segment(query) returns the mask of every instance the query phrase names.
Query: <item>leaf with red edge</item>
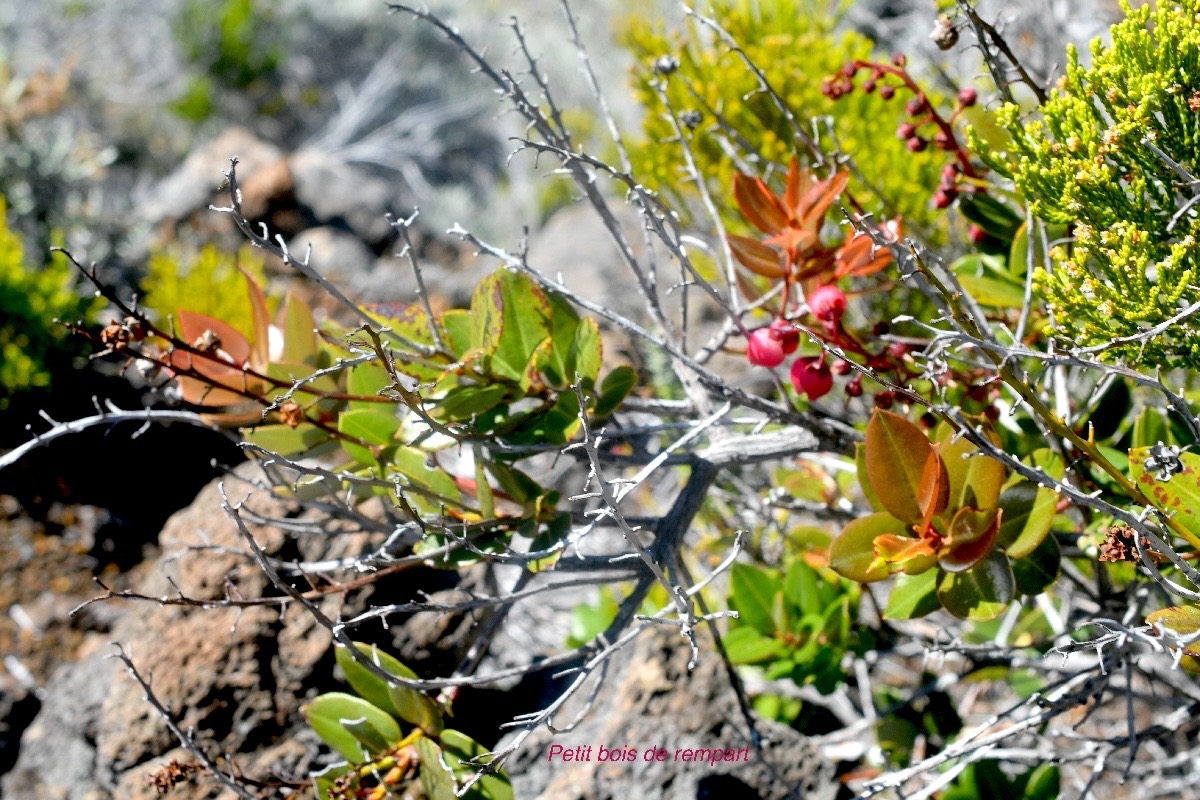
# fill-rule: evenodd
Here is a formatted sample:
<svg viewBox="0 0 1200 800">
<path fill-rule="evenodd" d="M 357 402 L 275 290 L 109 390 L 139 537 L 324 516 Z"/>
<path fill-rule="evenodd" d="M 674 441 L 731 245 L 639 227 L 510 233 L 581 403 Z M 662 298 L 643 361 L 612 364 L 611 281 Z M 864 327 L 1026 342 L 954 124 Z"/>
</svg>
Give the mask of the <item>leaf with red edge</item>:
<svg viewBox="0 0 1200 800">
<path fill-rule="evenodd" d="M 185 342 L 193 345 L 210 331 L 219 339 L 219 349 L 225 352 L 235 364 L 244 364 L 250 359 L 251 347 L 245 336 L 228 324 L 218 319 L 194 312 L 182 309 L 178 311 L 179 338 Z"/>
<path fill-rule="evenodd" d="M 979 511 L 969 508 L 960 508 L 951 520 L 947 540 L 939 554 L 939 565 L 948 572 L 961 572 L 971 568 L 991 552 L 1000 529 L 1002 510 L 998 508 Z"/>
<path fill-rule="evenodd" d="M 761 179 L 741 173 L 735 173 L 733 180 L 733 193 L 736 201 L 746 220 L 765 233 L 774 234 L 786 227 L 788 222 L 788 215 L 781 201 Z"/>
<path fill-rule="evenodd" d="M 866 462 L 871 484 L 885 510 L 902 522 L 917 524 L 923 517 L 919 500 L 922 475 L 932 447 L 926 435 L 914 424 L 898 414 L 876 409 L 868 425 L 866 433 Z"/>
<path fill-rule="evenodd" d="M 877 565 L 874 544 L 877 537 L 887 534 L 904 535 L 906 531 L 904 523 L 889 514 L 881 512 L 868 515 L 849 522 L 830 545 L 829 565 L 833 570 L 845 577 L 862 583 L 882 580 L 888 577 L 888 570 L 881 565 Z"/>
<path fill-rule="evenodd" d="M 253 335 L 251 353 L 249 359 L 251 365 L 258 371 L 263 371 L 269 360 L 269 341 L 270 313 L 266 298 L 262 288 L 252 274 L 239 265 L 238 267 L 246 281 L 252 309 Z"/>
<path fill-rule="evenodd" d="M 736 235 L 727 235 L 727 241 L 731 251 L 736 260 L 753 273 L 772 279 L 782 278 L 786 273 L 780 253 L 756 240 Z"/>
</svg>

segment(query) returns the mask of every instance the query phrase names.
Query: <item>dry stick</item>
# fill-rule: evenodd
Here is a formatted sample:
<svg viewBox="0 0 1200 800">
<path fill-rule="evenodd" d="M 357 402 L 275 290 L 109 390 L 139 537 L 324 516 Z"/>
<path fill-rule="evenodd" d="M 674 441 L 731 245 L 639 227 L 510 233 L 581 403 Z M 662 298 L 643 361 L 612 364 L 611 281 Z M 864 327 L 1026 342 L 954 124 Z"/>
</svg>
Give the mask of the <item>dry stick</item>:
<svg viewBox="0 0 1200 800">
<path fill-rule="evenodd" d="M 1035 95 L 1039 105 L 1044 105 L 1049 98 L 1042 86 L 1035 81 L 995 27 L 982 19 L 977 12 L 974 3 L 967 0 L 958 0 L 958 4 L 967 17 L 971 25 L 995 84 L 1000 91 L 1006 102 L 1013 102 L 1009 81 L 1004 76 L 1005 69 L 987 43 L 989 39 L 996 48 L 1001 51 L 1017 71 L 1022 80 Z"/>
<path fill-rule="evenodd" d="M 142 689 L 146 700 L 156 710 L 183 747 L 190 752 L 215 779 L 243 800 L 259 800 L 259 796 L 250 792 L 232 776 L 219 769 L 217 765 L 207 754 L 175 720 L 170 712 L 157 697 L 152 690 L 150 682 L 139 673 L 129 655 L 121 645 L 114 643 L 118 652 L 108 657 L 120 659 L 125 665 L 127 671 L 138 683 Z"/>
</svg>

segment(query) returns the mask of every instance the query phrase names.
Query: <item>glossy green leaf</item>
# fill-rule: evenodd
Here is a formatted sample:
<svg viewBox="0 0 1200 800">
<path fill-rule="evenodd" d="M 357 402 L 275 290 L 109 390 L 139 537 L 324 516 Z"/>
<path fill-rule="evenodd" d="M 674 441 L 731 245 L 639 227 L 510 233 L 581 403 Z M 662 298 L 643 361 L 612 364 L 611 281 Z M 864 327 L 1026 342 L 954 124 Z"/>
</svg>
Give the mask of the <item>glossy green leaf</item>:
<svg viewBox="0 0 1200 800">
<path fill-rule="evenodd" d="M 630 367 L 623 365 L 615 368 L 606 375 L 601 385 L 599 394 L 594 407 L 593 414 L 596 419 L 604 419 L 614 412 L 637 384 L 637 372 Z"/>
<path fill-rule="evenodd" d="M 440 320 L 444 343 L 449 347 L 451 355 L 456 359 L 461 359 L 471 348 L 472 327 L 470 313 L 464 309 L 453 309 L 442 313 Z"/>
<path fill-rule="evenodd" d="M 948 527 L 947 541 L 939 553 L 939 566 L 948 572 L 961 572 L 971 568 L 991 552 L 999 532 L 1002 515 L 1002 511 L 998 509 L 990 509 L 979 511 L 969 508 L 960 508 L 955 514 Z"/>
<path fill-rule="evenodd" d="M 939 577 L 937 593 L 942 605 L 951 613 L 962 619 L 981 620 L 993 619 L 1002 613 L 1014 594 L 1015 582 L 1008 560 L 1002 553 L 995 552 L 969 570 L 955 573 L 944 572 Z"/>
<path fill-rule="evenodd" d="M 1004 548 L 1011 558 L 1022 558 L 1034 551 L 1046 537 L 1050 530 L 1056 511 L 1058 496 L 1051 490 L 1028 481 L 1023 481 L 1007 488 L 1000 497 L 1000 507 L 1004 512 L 996 547 Z"/>
<path fill-rule="evenodd" d="M 345 410 L 338 418 L 338 431 L 355 440 L 342 440 L 342 445 L 351 458 L 363 466 L 375 466 L 381 457 L 388 459 L 392 452 L 387 449 L 398 445 L 394 435 L 400 430 L 401 422 L 393 413 L 369 408 Z"/>
<path fill-rule="evenodd" d="M 1185 451 L 1178 455 L 1183 467 L 1183 471 L 1171 476 L 1170 481 L 1159 481 L 1154 473 L 1145 471 L 1145 461 L 1150 455 L 1149 448 L 1140 448 L 1129 451 L 1128 472 L 1130 479 L 1136 483 L 1146 497 L 1158 508 L 1169 514 L 1189 532 L 1200 537 L 1200 454 Z"/>
<path fill-rule="evenodd" d="M 593 641 L 595 637 L 604 632 L 617 616 L 619 606 L 611 591 L 605 587 L 600 590 L 600 599 L 596 604 L 582 603 L 575 606 L 571 613 L 567 643 L 567 647 L 578 647 Z"/>
<path fill-rule="evenodd" d="M 443 753 L 438 744 L 427 738 L 422 737 L 415 741 L 414 745 L 419 761 L 419 777 L 426 800 L 457 800 L 456 789 L 452 772 L 442 765 Z"/>
<path fill-rule="evenodd" d="M 939 452 L 945 464 L 950 484 L 950 507 L 955 508 L 970 507 L 978 509 L 988 509 L 996 506 L 1005 477 L 1005 467 L 1000 462 L 980 453 L 978 448 L 964 436 L 954 440 L 947 427 L 945 434 L 946 438 L 939 443 Z M 989 432 L 989 437 L 995 441 L 995 435 Z"/>
<path fill-rule="evenodd" d="M 328 432 L 310 423 L 302 423 L 295 428 L 282 424 L 261 425 L 252 429 L 242 429 L 241 433 L 244 439 L 282 457 L 288 457 L 306 453 L 318 445 L 328 440 L 331 436 Z"/>
<path fill-rule="evenodd" d="M 990 235 L 1005 242 L 1009 242 L 1013 240 L 1024 221 L 1021 215 L 1010 206 L 988 194 L 980 193 L 968 193 L 961 196 L 958 207 L 963 216 L 978 225 Z"/>
<path fill-rule="evenodd" d="M 325 743 L 353 763 L 360 763 L 383 749 L 371 749 L 363 743 L 363 730 L 371 730 L 368 738 L 374 741 L 382 740 L 390 744 L 398 743 L 403 737 L 400 728 L 391 715 L 362 698 L 343 693 L 329 693 L 318 696 L 302 710 L 309 724 Z M 351 731 L 345 723 L 361 720 L 358 735 Z"/>
<path fill-rule="evenodd" d="M 551 333 L 549 339 L 543 344 L 539 353 L 538 365 L 547 385 L 557 389 L 564 389 L 574 381 L 575 342 L 580 319 L 573 306 L 563 297 L 556 293 L 547 293 L 551 311 Z"/>
<path fill-rule="evenodd" d="M 843 576 L 859 582 L 870 582 L 886 579 L 889 573 L 885 565 L 873 566 L 875 561 L 874 541 L 879 536 L 886 534 L 907 535 L 906 525 L 888 513 L 879 512 L 851 521 L 833 541 L 830 547 L 830 567 Z"/>
<path fill-rule="evenodd" d="M 452 501 L 457 501 L 462 497 L 454 478 L 439 467 L 429 465 L 432 457 L 428 452 L 409 446 L 400 446 L 393 452 L 391 463 L 395 470 L 416 484 L 425 488 L 440 497 Z"/>
<path fill-rule="evenodd" d="M 919 502 L 921 477 L 932 446 L 924 433 L 914 424 L 897 413 L 875 409 L 866 431 L 866 463 L 872 486 L 886 511 L 903 522 L 916 523 L 922 518 Z"/>
<path fill-rule="evenodd" d="M 772 613 L 776 595 L 782 593 L 782 584 L 778 577 L 764 570 L 748 564 L 736 563 L 730 569 L 730 603 L 739 613 L 740 622 L 753 628 L 760 633 L 768 636 L 773 635 L 776 630 L 776 624 Z"/>
<path fill-rule="evenodd" d="M 502 384 L 487 384 L 483 385 L 462 385 L 450 390 L 435 408 L 438 418 L 449 421 L 465 421 L 475 416 L 484 414 L 499 405 L 508 396 L 508 389 Z"/>
<path fill-rule="evenodd" d="M 1058 800 L 1061 794 L 1061 786 L 1059 768 L 1052 764 L 1043 764 L 1032 770 L 1028 777 L 1021 800 Z"/>
<path fill-rule="evenodd" d="M 885 619 L 911 619 L 925 616 L 941 608 L 941 603 L 937 596 L 937 585 L 938 571 L 931 569 L 916 575 L 899 575 L 892 588 L 884 614 Z"/>
<path fill-rule="evenodd" d="M 1024 595 L 1035 596 L 1042 593 L 1057 579 L 1061 558 L 1061 549 L 1053 536 L 1046 536 L 1034 550 L 1022 558 L 1013 559 L 1011 565 L 1017 591 Z"/>
<path fill-rule="evenodd" d="M 436 733 L 441 730 L 441 713 L 436 703 L 420 691 L 404 686 L 393 686 L 355 659 L 345 647 L 338 645 L 335 649 L 335 660 L 358 695 L 379 708 L 398 718 L 417 726 L 429 733 Z M 401 662 L 372 645 L 355 643 L 356 647 L 361 654 L 386 673 L 400 678 L 417 679 L 417 675 Z"/>
<path fill-rule="evenodd" d="M 590 382 L 593 386 L 598 379 L 602 363 L 603 348 L 599 328 L 594 319 L 586 318 L 579 321 L 572 349 L 573 361 L 569 375 L 571 383 L 577 374 L 582 381 Z"/>
<path fill-rule="evenodd" d="M 368 362 L 357 366 L 352 369 L 347 380 L 347 390 L 349 394 L 364 397 L 377 397 L 381 391 L 391 385 L 391 377 L 385 368 L 376 363 Z M 349 405 L 350 409 L 369 409 L 376 410 L 387 409 L 386 405 L 374 402 L 360 401 L 351 401 Z"/>
</svg>

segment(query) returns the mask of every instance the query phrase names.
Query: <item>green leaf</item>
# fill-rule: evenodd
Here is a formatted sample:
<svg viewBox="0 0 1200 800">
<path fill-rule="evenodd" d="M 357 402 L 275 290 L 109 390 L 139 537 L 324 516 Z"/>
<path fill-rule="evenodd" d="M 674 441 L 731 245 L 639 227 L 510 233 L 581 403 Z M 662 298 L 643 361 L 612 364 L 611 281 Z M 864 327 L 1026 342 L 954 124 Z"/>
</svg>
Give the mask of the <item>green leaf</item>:
<svg viewBox="0 0 1200 800">
<path fill-rule="evenodd" d="M 1046 536 L 1032 552 L 1022 558 L 1014 559 L 1011 564 L 1017 591 L 1024 595 L 1035 596 L 1042 593 L 1057 579 L 1061 557 L 1061 549 L 1053 536 Z"/>
<path fill-rule="evenodd" d="M 282 457 L 289 457 L 305 453 L 329 439 L 331 434 L 311 423 L 302 423 L 295 428 L 282 424 L 261 425 L 252 429 L 242 429 L 241 434 L 244 439 Z"/>
<path fill-rule="evenodd" d="M 925 616 L 941 608 L 936 589 L 938 571 L 931 569 L 916 575 L 901 574 L 897 579 L 891 591 L 884 614 L 884 619 L 911 619 Z"/>
<path fill-rule="evenodd" d="M 342 440 L 342 444 L 348 455 L 361 465 L 369 467 L 377 465 L 380 459 L 389 460 L 392 451 L 386 449 L 398 445 L 395 436 L 402 423 L 394 414 L 370 408 L 360 408 L 344 411 L 338 418 L 338 431 L 359 441 Z"/>
<path fill-rule="evenodd" d="M 478 415 L 482 415 L 499 405 L 508 396 L 508 389 L 502 384 L 488 384 L 484 385 L 462 385 L 450 390 L 438 404 L 435 410 L 438 417 L 448 421 L 464 421 Z"/>
<path fill-rule="evenodd" d="M 337 780 L 354 769 L 352 765 L 343 762 L 332 765 L 318 772 L 309 773 L 316 786 L 318 800 L 336 800 L 337 795 L 331 794 Z"/>
<path fill-rule="evenodd" d="M 413 743 L 420 763 L 419 776 L 423 791 L 428 800 L 458 800 L 452 773 L 441 765 L 442 751 L 438 744 L 427 738 L 421 737 Z"/>
<path fill-rule="evenodd" d="M 1057 766 L 1050 764 L 1042 764 L 1033 770 L 1029 777 L 1021 800 L 1057 800 L 1060 796 L 1061 789 L 1060 784 L 1060 774 Z"/>
<path fill-rule="evenodd" d="M 731 630 L 722 640 L 731 663 L 738 664 L 754 664 L 775 659 L 784 649 L 783 642 L 770 636 L 765 636 L 750 626 L 740 626 Z"/>
<path fill-rule="evenodd" d="M 373 749 L 367 747 L 364 738 L 374 742 L 383 741 L 390 745 L 397 743 L 404 737 L 395 720 L 387 713 L 364 699 L 344 693 L 328 693 L 319 696 L 302 709 L 309 724 L 325 743 L 353 763 L 360 763 L 387 748 Z M 357 734 L 346 726 L 348 722 L 362 721 L 356 726 Z M 371 731 L 365 737 L 362 731 Z"/>
<path fill-rule="evenodd" d="M 1015 582 L 1008 559 L 1001 553 L 995 552 L 969 570 L 956 573 L 942 573 L 939 577 L 937 595 L 943 606 L 957 617 L 976 621 L 993 619 L 1002 613 L 1011 599 L 1015 589 Z"/>
<path fill-rule="evenodd" d="M 316 329 L 316 325 L 311 311 L 307 305 L 295 295 L 289 293 L 282 308 L 284 342 L 281 361 L 302 364 L 314 365 L 319 351 L 320 342 Z"/>
<path fill-rule="evenodd" d="M 932 447 L 927 437 L 917 426 L 898 414 L 876 409 L 871 418 L 866 431 L 866 461 L 871 483 L 885 510 L 897 519 L 907 523 L 918 523 L 922 517 L 919 501 L 922 473 Z"/>
<path fill-rule="evenodd" d="M 1024 222 L 1023 218 L 1011 207 L 988 194 L 976 193 L 969 193 L 961 196 L 958 207 L 963 216 L 978 225 L 990 235 L 1005 242 L 1012 241 L 1016 236 L 1020 227 Z"/>
<path fill-rule="evenodd" d="M 492 374 L 519 383 L 523 389 L 529 389 L 531 376 L 531 363 L 540 345 L 551 335 L 551 306 L 546 294 L 526 275 L 506 269 L 499 269 L 478 284 L 471 303 L 471 340 L 473 345 L 487 356 L 485 366 Z"/>
<path fill-rule="evenodd" d="M 1160 442 L 1168 445 L 1173 444 L 1172 438 L 1165 414 L 1162 410 L 1152 407 L 1145 407 L 1135 420 L 1131 436 L 1131 447 L 1135 449 L 1148 448 Z"/>
<path fill-rule="evenodd" d="M 981 510 L 996 507 L 1005 476 L 1005 469 L 1002 463 L 979 452 L 978 448 L 964 436 L 955 441 L 950 437 L 951 432 L 947 426 L 946 433 L 947 439 L 939 443 L 939 452 L 945 464 L 950 484 L 950 508 L 970 507 Z M 989 438 L 995 439 L 994 434 L 989 433 Z"/>
<path fill-rule="evenodd" d="M 567 647 L 578 647 L 593 641 L 595 637 L 604 632 L 617 616 L 619 606 L 608 587 L 603 587 L 600 592 L 600 599 L 596 604 L 582 603 L 577 605 L 572 609 L 567 643 Z"/>
<path fill-rule="evenodd" d="M 602 363 L 602 342 L 598 325 L 592 318 L 585 318 L 579 322 L 572 348 L 573 362 L 569 376 L 569 382 L 574 382 L 574 377 L 577 373 L 581 381 L 587 381 L 594 385 L 598 378 Z"/>
<path fill-rule="evenodd" d="M 1006 489 L 1000 499 L 1000 506 L 1003 511 L 1002 523 L 997 541 L 997 547 L 1005 549 L 1010 557 L 1016 559 L 1022 558 L 1033 552 L 1048 535 L 1056 512 L 1058 496 L 1051 490 L 1028 481 L 1023 481 Z"/>
<path fill-rule="evenodd" d="M 547 385 L 557 389 L 564 389 L 574 382 L 575 362 L 575 345 L 580 319 L 573 306 L 563 297 L 556 293 L 547 293 L 551 309 L 551 333 L 549 338 L 542 346 L 539 352 L 538 364 Z"/>
<path fill-rule="evenodd" d="M 453 357 L 458 361 L 471 349 L 472 334 L 472 324 L 469 312 L 464 309 L 453 309 L 442 313 L 440 321 L 445 343 L 449 348 Z"/>
<path fill-rule="evenodd" d="M 824 609 L 824 605 L 821 601 L 819 585 L 823 580 L 817 572 L 806 564 L 799 558 L 794 558 L 790 564 L 784 577 L 783 590 L 784 596 L 789 603 L 803 614 L 821 613 Z"/>
<path fill-rule="evenodd" d="M 395 470 L 417 485 L 421 486 L 442 498 L 455 502 L 461 500 L 461 494 L 454 478 L 439 467 L 427 465 L 431 454 L 417 448 L 408 446 L 400 446 L 393 452 L 391 463 Z"/>
<path fill-rule="evenodd" d="M 745 563 L 735 563 L 730 570 L 730 603 L 739 613 L 739 619 L 741 624 L 750 626 L 762 634 L 770 636 L 776 632 L 776 624 L 772 612 L 775 602 L 775 596 L 782 593 L 782 585 L 778 577 L 766 571 Z"/>
<path fill-rule="evenodd" d="M 347 392 L 352 395 L 366 397 L 377 397 L 380 391 L 391 385 L 391 378 L 386 369 L 376 363 L 363 363 L 351 369 L 347 382 Z M 379 403 L 363 401 L 351 401 L 349 405 L 350 409 L 366 409 L 379 410 L 389 407 Z"/>
<path fill-rule="evenodd" d="M 1172 476 L 1169 481 L 1158 481 L 1154 473 L 1148 473 L 1145 468 L 1145 461 L 1150 456 L 1149 447 L 1129 450 L 1128 472 L 1130 479 L 1135 482 L 1145 496 L 1159 509 L 1173 516 L 1176 522 L 1193 534 L 1200 536 L 1200 454 L 1185 452 L 1178 454 L 1183 466 L 1183 471 Z"/>
<path fill-rule="evenodd" d="M 335 660 L 346 676 L 348 682 L 362 698 L 392 715 L 434 734 L 442 729 L 441 712 L 436 703 L 420 691 L 404 686 L 393 686 L 353 658 L 348 649 L 338 645 L 335 649 Z M 356 647 L 361 654 L 385 672 L 398 678 L 417 679 L 417 675 L 401 662 L 372 645 L 355 643 Z"/>
<path fill-rule="evenodd" d="M 862 583 L 883 580 L 889 575 L 886 565 L 875 565 L 874 539 L 883 534 L 907 535 L 906 525 L 888 513 L 878 512 L 851 521 L 833 541 L 830 547 L 830 567 L 843 576 Z"/>
<path fill-rule="evenodd" d="M 450 729 L 443 731 L 440 738 L 444 754 L 460 785 L 491 761 L 487 749 L 466 735 L 458 731 Z M 480 778 L 464 796 L 462 800 L 513 800 L 513 792 L 509 778 L 504 771 L 489 773 Z"/>
<path fill-rule="evenodd" d="M 961 286 L 981 305 L 997 308 L 1021 308 L 1024 303 L 1024 287 L 1007 281 L 994 278 L 969 275 L 959 275 L 957 279 Z"/>
<path fill-rule="evenodd" d="M 855 442 L 855 459 L 859 484 L 865 498 L 873 511 L 881 513 L 885 510 L 870 480 L 866 459 L 866 449 L 864 444 L 860 442 Z"/>
<path fill-rule="evenodd" d="M 1200 631 L 1200 607 L 1194 606 L 1180 606 L 1161 609 L 1151 613 L 1145 618 L 1149 624 L 1162 626 L 1180 635 L 1191 635 Z M 1194 641 L 1184 647 L 1184 653 L 1194 658 L 1200 656 L 1200 641 Z"/>
<path fill-rule="evenodd" d="M 976 564 L 991 552 L 999 531 L 1002 513 L 999 509 L 990 509 L 979 511 L 969 508 L 959 508 L 950 522 L 947 541 L 939 556 L 939 566 L 948 572 L 961 572 L 970 568 Z"/>
<path fill-rule="evenodd" d="M 623 365 L 615 368 L 608 373 L 601 385 L 599 395 L 596 400 L 593 415 L 597 420 L 606 418 L 614 412 L 629 393 L 637 385 L 637 372 L 630 367 Z"/>
</svg>

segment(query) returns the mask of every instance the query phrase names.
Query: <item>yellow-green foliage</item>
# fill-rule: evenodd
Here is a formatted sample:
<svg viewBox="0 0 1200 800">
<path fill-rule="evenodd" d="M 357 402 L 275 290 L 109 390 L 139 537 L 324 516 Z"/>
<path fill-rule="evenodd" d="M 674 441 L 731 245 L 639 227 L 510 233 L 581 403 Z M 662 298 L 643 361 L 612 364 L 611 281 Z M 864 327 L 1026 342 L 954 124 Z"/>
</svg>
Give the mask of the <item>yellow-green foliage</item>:
<svg viewBox="0 0 1200 800">
<path fill-rule="evenodd" d="M 180 249 L 159 250 L 150 256 L 146 278 L 141 282 L 146 295 L 144 306 L 158 314 L 160 324 L 180 309 L 198 312 L 226 322 L 239 331 L 247 333 L 253 329 L 251 303 L 239 265 L 263 284 L 263 263 L 260 256 L 247 245 L 241 248 L 236 255 L 227 253 L 210 244 L 202 248 L 199 253 L 190 256 Z"/>
<path fill-rule="evenodd" d="M 948 155 L 935 150 L 912 154 L 895 133 L 909 95 L 900 91 L 892 101 L 857 90 L 834 102 L 820 93 L 821 80 L 837 72 L 848 60 L 872 57 L 872 43 L 857 33 L 836 31 L 839 3 L 834 0 L 713 0 L 707 10 L 732 36 L 787 104 L 800 126 L 811 132 L 811 119 L 831 115 L 835 140 L 821 124 L 823 148 L 848 153 L 871 186 L 853 178 L 849 188 L 868 210 L 885 216 L 897 212 L 937 241 L 946 216 L 932 209 L 929 200 Z M 674 113 L 701 112 L 704 118 L 696 128 L 686 131 L 701 174 L 729 222 L 740 229 L 740 218 L 729 192 L 736 166 L 721 142 L 723 138 L 777 164 L 786 164 L 794 153 L 804 160 L 807 154 L 793 143 L 792 127 L 767 94 L 758 91 L 758 80 L 737 55 L 696 22 L 683 31 L 665 31 L 660 23 L 634 16 L 625 28 L 623 42 L 637 58 L 636 93 L 646 109 L 643 140 L 632 148 L 635 175 L 652 188 L 686 198 L 696 193 L 686 181 L 682 151 L 654 84 L 662 79 L 652 69 L 661 56 L 676 56 L 681 66 L 668 80 L 666 93 Z M 721 132 L 714 111 L 732 128 Z"/>
<path fill-rule="evenodd" d="M 8 407 L 11 396 L 26 389 L 50 387 L 53 368 L 68 368 L 70 359 L 78 348 L 72 346 L 71 335 L 56 319 L 66 322 L 90 321 L 102 303 L 98 298 L 80 296 L 75 289 L 77 274 L 61 255 L 40 267 L 26 263 L 24 247 L 19 236 L 8 227 L 6 219 L 7 205 L 0 197 L 0 409 Z"/>
<path fill-rule="evenodd" d="M 1058 329 L 1080 345 L 1096 345 L 1139 333 L 1166 320 L 1200 298 L 1196 268 L 1200 265 L 1200 219 L 1193 212 L 1171 220 L 1194 192 L 1177 173 L 1143 142 L 1147 139 L 1195 175 L 1200 163 L 1200 0 L 1185 0 L 1132 9 L 1125 3 L 1126 19 L 1114 26 L 1110 48 L 1098 39 L 1091 44 L 1092 67 L 1082 68 L 1075 48 L 1068 48 L 1066 73 L 1041 110 L 1041 119 L 1022 120 L 1019 108 L 1005 105 L 997 116 L 1012 137 L 1007 153 L 981 152 L 998 170 L 1010 174 L 1038 217 L 1074 227 L 1074 245 L 1052 250 L 1050 272 L 1041 269 L 1035 276 L 1035 289 L 1053 313 Z M 1148 364 L 1200 366 L 1200 324 L 1184 320 L 1150 341 L 1108 349 L 1109 356 L 1144 360 Z"/>
</svg>

